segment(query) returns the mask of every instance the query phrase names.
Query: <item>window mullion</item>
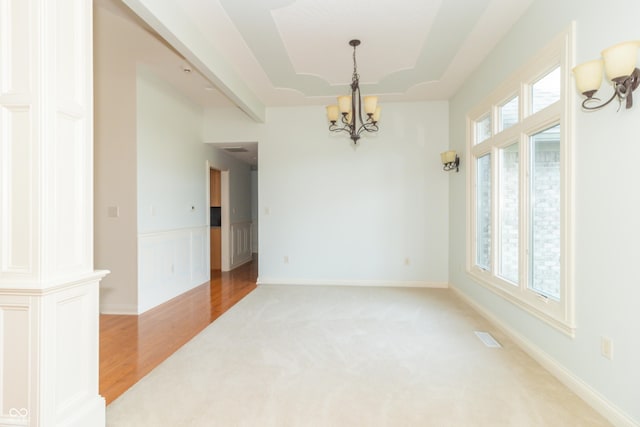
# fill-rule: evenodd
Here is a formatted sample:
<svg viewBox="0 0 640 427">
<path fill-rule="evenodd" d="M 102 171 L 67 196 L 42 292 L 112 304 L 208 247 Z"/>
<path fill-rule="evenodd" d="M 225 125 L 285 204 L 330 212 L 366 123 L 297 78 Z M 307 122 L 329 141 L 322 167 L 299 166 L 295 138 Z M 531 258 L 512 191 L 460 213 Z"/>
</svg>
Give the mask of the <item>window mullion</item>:
<svg viewBox="0 0 640 427">
<path fill-rule="evenodd" d="M 491 258 L 491 273 L 492 277 L 498 277 L 498 273 L 499 245 L 497 244 L 499 236 L 499 200 L 498 196 L 499 188 L 499 174 L 498 170 L 499 166 L 499 151 L 494 144 L 491 151 L 491 246 L 490 250 Z"/>
<path fill-rule="evenodd" d="M 520 276 L 519 288 L 523 294 L 528 288 L 529 281 L 530 233 L 530 188 L 529 184 L 530 180 L 530 150 L 528 142 L 528 135 L 521 131 L 519 140 L 521 156 L 520 157 L 520 204 L 519 217 L 520 223 L 519 230 L 520 234 L 519 247 L 519 257 Z"/>
</svg>

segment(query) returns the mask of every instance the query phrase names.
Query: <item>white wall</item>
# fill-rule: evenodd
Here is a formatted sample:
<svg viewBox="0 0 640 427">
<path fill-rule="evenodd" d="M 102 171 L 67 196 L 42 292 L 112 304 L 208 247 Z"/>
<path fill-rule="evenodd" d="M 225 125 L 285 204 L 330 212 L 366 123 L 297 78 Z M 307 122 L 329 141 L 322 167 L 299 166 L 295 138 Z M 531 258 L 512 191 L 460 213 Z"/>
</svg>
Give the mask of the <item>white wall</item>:
<svg viewBox="0 0 640 427">
<path fill-rule="evenodd" d="M 260 283 L 312 283 L 433 285 L 447 282 L 448 175 L 441 170 L 439 153 L 447 147 L 448 104 L 444 102 L 385 104 L 379 134 L 364 136 L 356 149 L 346 134 L 332 134 L 328 131 L 324 107 L 272 108 L 267 111 L 267 119 L 259 145 L 259 180 L 260 230 L 259 235 Z M 405 258 L 409 258 L 409 265 L 405 265 Z"/>
<path fill-rule="evenodd" d="M 243 112 L 237 108 L 217 108 L 204 110 L 203 134 L 205 142 L 214 143 L 248 142 L 259 141 L 264 131 L 264 124 L 255 121 L 251 119 Z"/>
<path fill-rule="evenodd" d="M 203 110 L 156 76 L 145 66 L 136 62 L 152 55 L 154 50 L 168 47 L 134 24 L 99 7 L 95 14 L 96 27 L 95 60 L 96 85 L 95 102 L 95 166 L 96 172 L 95 195 L 95 262 L 97 267 L 111 270 L 111 274 L 101 285 L 101 311 L 113 313 L 140 313 L 209 279 L 209 244 L 208 165 L 229 172 L 230 202 L 230 218 L 232 222 L 247 222 L 251 220 L 251 178 L 249 166 L 203 142 Z M 129 38 L 138 38 L 141 52 L 123 48 Z M 118 207 L 118 217 L 108 216 L 109 207 Z"/>
<path fill-rule="evenodd" d="M 136 134 L 136 53 L 133 49 L 122 49 L 131 37 L 151 38 L 145 32 L 102 8 L 96 7 L 94 11 L 94 201 L 94 261 L 97 268 L 109 269 L 111 273 L 100 284 L 101 310 L 107 307 L 110 312 L 135 313 L 137 304 L 137 239 Z M 118 217 L 108 216 L 109 207 L 118 209 Z"/>
<path fill-rule="evenodd" d="M 212 149 L 201 142 L 202 109 L 180 95 L 176 90 L 156 76 L 143 65 L 139 65 L 137 79 L 137 143 L 138 273 L 138 312 L 143 312 L 205 282 L 209 277 L 209 241 L 206 160 Z"/>
<path fill-rule="evenodd" d="M 143 65 L 139 65 L 137 84 L 137 173 L 138 201 L 138 233 L 145 233 L 203 226 L 208 224 L 209 207 L 206 202 L 207 186 L 204 178 L 206 170 L 206 160 L 212 149 L 201 142 L 202 109 L 185 98 L 176 90 L 156 76 Z"/>
<path fill-rule="evenodd" d="M 251 222 L 251 179 L 249 166 L 232 158 L 208 144 L 202 143 L 203 110 L 184 97 L 174 88 L 153 74 L 147 67 L 139 65 L 137 84 L 137 157 L 139 273 L 138 284 L 138 311 L 142 312 L 205 282 L 209 277 L 209 191 L 207 166 L 229 171 L 229 201 L 230 223 Z"/>
<path fill-rule="evenodd" d="M 569 338 L 478 285 L 465 274 L 465 215 L 466 209 L 465 186 L 465 171 L 451 177 L 450 222 L 450 281 L 465 295 L 514 332 L 526 343 L 545 357 L 549 357 L 552 365 L 585 390 L 596 390 L 591 395 L 599 409 L 609 410 L 619 425 L 640 424 L 640 369 L 637 362 L 640 358 L 640 288 L 634 266 L 640 256 L 637 238 L 640 234 L 640 222 L 637 218 L 640 207 L 640 193 L 636 188 L 640 178 L 640 170 L 615 159 L 620 153 L 626 160 L 640 157 L 640 130 L 637 105 L 634 110 L 616 112 L 616 104 L 601 111 L 592 113 L 575 112 L 575 276 L 577 329 L 575 338 Z M 600 2 L 537 0 L 518 23 L 451 101 L 450 116 L 451 149 L 465 152 L 465 115 L 534 53 L 575 20 L 577 29 L 576 48 L 576 63 L 596 58 L 602 49 L 621 41 L 638 39 L 637 18 L 640 14 L 640 2 L 616 0 L 607 3 L 606 8 Z M 600 340 L 602 336 L 611 337 L 614 347 L 614 358 L 610 361 L 600 356 Z M 605 86 L 600 97 L 607 98 L 612 90 Z M 616 19 L 608 19 L 615 10 Z"/>
<path fill-rule="evenodd" d="M 251 221 L 251 175 L 250 166 L 235 159 L 211 145 L 202 143 L 203 110 L 184 97 L 175 89 L 153 74 L 147 67 L 139 66 L 138 81 L 137 137 L 138 220 L 138 233 L 145 233 L 209 225 L 209 208 L 206 161 L 215 169 L 229 171 L 230 199 L 229 211 L 231 223 Z"/>
</svg>

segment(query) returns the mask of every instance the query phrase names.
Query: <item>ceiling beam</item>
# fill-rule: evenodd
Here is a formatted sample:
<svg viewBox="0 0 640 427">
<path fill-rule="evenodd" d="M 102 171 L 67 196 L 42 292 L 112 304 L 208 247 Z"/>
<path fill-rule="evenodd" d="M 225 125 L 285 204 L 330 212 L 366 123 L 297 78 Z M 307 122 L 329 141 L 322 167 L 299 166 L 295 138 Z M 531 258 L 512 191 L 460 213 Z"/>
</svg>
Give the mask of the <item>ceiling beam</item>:
<svg viewBox="0 0 640 427">
<path fill-rule="evenodd" d="M 151 0 L 122 0 L 126 5 L 161 36 L 193 66 L 195 67 L 223 93 L 253 120 L 260 122 L 265 122 L 265 106 L 237 75 L 226 59 L 221 56 L 216 50 L 198 31 L 179 5 L 179 2 L 167 1 L 160 2 Z"/>
</svg>

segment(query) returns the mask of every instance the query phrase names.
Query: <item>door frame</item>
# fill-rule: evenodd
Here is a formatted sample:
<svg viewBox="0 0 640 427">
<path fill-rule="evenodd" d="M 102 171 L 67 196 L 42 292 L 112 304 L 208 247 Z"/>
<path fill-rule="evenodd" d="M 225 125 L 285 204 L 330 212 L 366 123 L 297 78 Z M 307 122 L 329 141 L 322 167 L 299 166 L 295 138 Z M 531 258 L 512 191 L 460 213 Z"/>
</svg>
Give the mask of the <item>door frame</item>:
<svg viewBox="0 0 640 427">
<path fill-rule="evenodd" d="M 207 207 L 211 207 L 210 192 L 211 183 L 210 174 L 211 169 L 220 171 L 221 209 L 221 271 L 230 271 L 230 256 L 231 252 L 230 243 L 230 180 L 229 171 L 215 166 L 208 160 L 206 162 L 206 203 Z M 207 210 L 207 217 L 206 224 L 210 227 L 210 219 L 209 210 Z M 210 233 L 207 233 L 209 241 L 208 246 L 210 252 L 211 246 Z M 211 270 L 211 264 L 208 269 Z M 210 253 L 208 258 L 210 261 Z"/>
<path fill-rule="evenodd" d="M 231 270 L 231 246 L 230 231 L 231 227 L 230 208 L 230 175 L 229 170 L 220 170 L 221 200 L 221 263 L 221 270 L 224 272 Z"/>
</svg>

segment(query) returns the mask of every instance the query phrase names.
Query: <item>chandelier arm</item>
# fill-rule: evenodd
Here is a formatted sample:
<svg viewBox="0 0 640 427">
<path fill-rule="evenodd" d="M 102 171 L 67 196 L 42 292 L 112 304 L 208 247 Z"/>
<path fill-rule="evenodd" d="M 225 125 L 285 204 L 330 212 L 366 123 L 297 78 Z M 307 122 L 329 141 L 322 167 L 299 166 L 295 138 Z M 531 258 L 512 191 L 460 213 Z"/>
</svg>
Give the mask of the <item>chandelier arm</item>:
<svg viewBox="0 0 640 427">
<path fill-rule="evenodd" d="M 372 123 L 363 123 L 359 128 L 357 133 L 359 134 L 363 132 L 363 131 L 370 132 L 377 132 L 379 129 L 377 125 Z"/>
<path fill-rule="evenodd" d="M 342 131 L 350 133 L 351 131 L 349 127 L 345 126 L 343 126 L 341 127 L 335 124 L 331 124 L 329 127 L 329 130 L 333 132 L 340 132 Z"/>
</svg>

